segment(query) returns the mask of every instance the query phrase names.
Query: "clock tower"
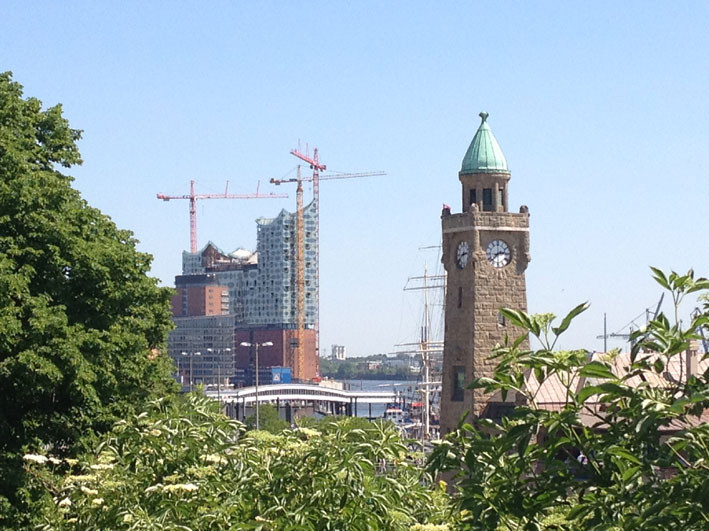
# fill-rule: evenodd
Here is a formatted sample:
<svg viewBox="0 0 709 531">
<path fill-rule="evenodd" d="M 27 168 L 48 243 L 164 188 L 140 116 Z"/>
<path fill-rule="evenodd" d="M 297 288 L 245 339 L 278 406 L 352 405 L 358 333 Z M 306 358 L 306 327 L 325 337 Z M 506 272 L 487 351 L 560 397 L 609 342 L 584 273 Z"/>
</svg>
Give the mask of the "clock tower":
<svg viewBox="0 0 709 531">
<path fill-rule="evenodd" d="M 505 404 L 500 397 L 487 394 L 481 389 L 470 390 L 465 387 L 476 377 L 491 376 L 497 362 L 489 359 L 496 344 L 501 343 L 507 334 L 512 340 L 521 332 L 508 323 L 498 311 L 503 307 L 527 311 L 525 271 L 530 260 L 529 247 L 529 214 L 526 205 L 520 208 L 519 213 L 509 212 L 508 189 L 510 174 L 505 157 L 487 122 L 488 114 L 482 111 L 480 125 L 464 157 L 459 177 L 462 187 L 462 213 L 452 215 L 449 207 L 444 207 L 442 214 L 442 261 L 447 273 L 441 412 L 441 433 L 453 431 L 463 413 L 468 412 L 472 418 L 497 416 L 515 400 L 509 395 Z"/>
</svg>

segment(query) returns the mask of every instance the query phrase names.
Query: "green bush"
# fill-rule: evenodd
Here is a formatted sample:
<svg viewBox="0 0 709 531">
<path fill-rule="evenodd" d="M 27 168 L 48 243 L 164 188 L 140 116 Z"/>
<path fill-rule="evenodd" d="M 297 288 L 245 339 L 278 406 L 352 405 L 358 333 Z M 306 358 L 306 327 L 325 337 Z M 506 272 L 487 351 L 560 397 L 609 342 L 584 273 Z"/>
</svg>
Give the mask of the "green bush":
<svg viewBox="0 0 709 531">
<path fill-rule="evenodd" d="M 431 492 L 428 476 L 410 462 L 406 446 L 394 428 L 379 423 L 366 430 L 348 426 L 347 419 L 329 423 L 326 430 L 303 428 L 276 435 L 263 431 L 245 431 L 244 426 L 219 414 L 217 403 L 195 394 L 156 402 L 147 412 L 120 421 L 86 458 L 79 461 L 27 455 L 25 467 L 32 478 L 32 487 L 46 491 L 37 519 L 44 529 L 384 529 L 407 530 L 416 523 L 440 523 L 446 501 L 445 494 Z"/>
</svg>

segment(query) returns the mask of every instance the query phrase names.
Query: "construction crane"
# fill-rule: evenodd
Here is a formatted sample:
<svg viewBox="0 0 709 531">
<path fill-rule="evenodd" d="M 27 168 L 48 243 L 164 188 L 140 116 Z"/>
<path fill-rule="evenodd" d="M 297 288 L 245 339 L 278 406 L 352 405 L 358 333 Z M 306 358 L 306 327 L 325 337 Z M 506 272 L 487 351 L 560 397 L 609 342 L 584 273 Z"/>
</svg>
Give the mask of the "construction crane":
<svg viewBox="0 0 709 531">
<path fill-rule="evenodd" d="M 228 194 L 229 182 L 227 179 L 225 191 L 223 194 L 195 194 L 194 188 L 195 180 L 190 180 L 190 195 L 171 196 L 158 193 L 157 198 L 165 201 L 169 201 L 174 199 L 189 200 L 190 224 L 190 249 L 193 254 L 197 252 L 197 213 L 196 204 L 197 200 L 206 199 L 256 199 L 267 198 L 271 199 L 278 198 L 287 198 L 288 194 L 273 194 L 275 193 L 263 194 L 259 194 L 259 185 L 257 185 L 257 189 L 255 194 Z"/>
<path fill-rule="evenodd" d="M 296 251 L 295 255 L 296 271 L 297 306 L 296 311 L 296 342 L 290 347 L 288 363 L 293 370 L 293 379 L 303 379 L 304 369 L 304 341 L 305 319 L 305 253 L 304 230 L 303 189 L 300 165 L 297 165 L 297 178 L 279 180 L 271 179 L 271 183 L 278 185 L 287 182 L 297 182 L 296 197 Z"/>
<path fill-rule="evenodd" d="M 607 338 L 615 338 L 630 339 L 634 331 L 633 326 L 636 320 L 642 316 L 642 313 L 631 320 L 626 326 L 629 326 L 629 333 L 625 334 L 617 332 L 608 334 L 607 329 L 606 313 L 604 313 L 604 334 L 596 336 L 596 339 L 604 339 L 604 352 L 607 352 Z M 646 319 L 646 323 L 648 323 L 652 320 L 656 319 L 659 314 L 664 297 L 664 293 L 662 293 L 655 310 L 651 317 L 650 308 L 646 308 L 644 311 Z M 636 340 L 631 343 L 635 345 Z"/>
<path fill-rule="evenodd" d="M 292 355 L 293 379 L 303 379 L 304 373 L 304 341 L 305 319 L 305 237 L 303 207 L 303 182 L 313 182 L 314 240 L 315 265 L 314 270 L 314 287 L 319 287 L 319 180 L 345 179 L 386 175 L 385 172 L 339 173 L 324 175 L 320 173 L 327 169 L 326 165 L 320 163 L 318 155 L 318 149 L 314 148 L 312 157 L 293 148 L 290 153 L 308 164 L 313 171 L 312 177 L 302 177 L 299 164 L 297 178 L 283 179 L 271 179 L 270 183 L 277 185 L 288 183 L 297 183 L 296 202 L 297 202 L 296 255 L 297 314 L 296 318 L 297 334 L 297 345 Z M 315 315 L 316 353 L 319 352 L 319 290 L 316 289 L 315 306 L 316 310 Z"/>
</svg>

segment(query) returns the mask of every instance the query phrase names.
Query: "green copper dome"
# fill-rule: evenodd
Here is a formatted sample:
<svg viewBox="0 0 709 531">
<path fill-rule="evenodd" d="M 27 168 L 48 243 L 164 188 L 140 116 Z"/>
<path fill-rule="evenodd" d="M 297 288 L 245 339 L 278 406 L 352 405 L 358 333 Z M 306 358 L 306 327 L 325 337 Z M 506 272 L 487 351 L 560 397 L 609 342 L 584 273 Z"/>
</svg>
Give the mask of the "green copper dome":
<svg viewBox="0 0 709 531">
<path fill-rule="evenodd" d="M 488 113 L 482 112 L 478 115 L 483 119 L 466 153 L 462 164 L 461 173 L 471 174 L 478 173 L 509 173 L 509 171 L 505 157 L 496 139 L 487 123 Z"/>
</svg>

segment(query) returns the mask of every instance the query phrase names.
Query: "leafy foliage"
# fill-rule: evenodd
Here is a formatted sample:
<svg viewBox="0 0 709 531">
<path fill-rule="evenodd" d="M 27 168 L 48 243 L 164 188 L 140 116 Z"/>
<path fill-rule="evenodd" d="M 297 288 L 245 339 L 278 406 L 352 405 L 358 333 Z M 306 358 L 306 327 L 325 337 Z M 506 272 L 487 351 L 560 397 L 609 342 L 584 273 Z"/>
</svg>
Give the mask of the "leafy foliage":
<svg viewBox="0 0 709 531">
<path fill-rule="evenodd" d="M 352 428 L 346 420 L 331 421 L 323 431 L 314 429 L 288 430 L 277 436 L 264 431 L 245 432 L 244 426 L 219 414 L 217 403 L 195 394 L 156 402 L 148 412 L 120 421 L 85 460 L 27 461 L 26 467 L 36 483 L 51 493 L 38 517 L 45 529 L 354 529 L 408 529 L 416 523 L 428 523 L 442 516 L 445 494 L 431 493 L 424 483 L 427 475 L 407 461 L 407 448 L 393 427 L 369 423 L 368 429 Z"/>
<path fill-rule="evenodd" d="M 280 418 L 279 413 L 275 406 L 268 404 L 261 404 L 257 406 L 259 410 L 259 428 L 273 434 L 279 434 L 290 426 L 288 422 Z M 256 423 L 255 413 L 245 419 L 246 426 L 250 429 L 255 429 Z"/>
<path fill-rule="evenodd" d="M 449 471 L 456 475 L 454 503 L 465 529 L 494 529 L 500 526 L 516 529 L 537 529 L 550 526 L 556 529 L 706 529 L 709 525 L 709 426 L 699 421 L 699 416 L 709 405 L 709 373 L 674 379 L 665 374 L 670 363 L 685 363 L 681 358 L 697 335 L 697 330 L 709 322 L 707 314 L 696 315 L 685 329 L 677 319 L 677 308 L 685 296 L 709 289 L 709 282 L 703 278 L 695 279 L 693 272 L 667 275 L 653 268 L 655 280 L 669 291 L 675 304 L 673 324 L 662 313 L 636 334 L 628 363 L 619 370 L 611 357 L 593 361 L 585 351 L 553 351 L 556 341 L 586 305 L 577 306 L 554 328 L 552 315 L 532 316 L 522 312 L 503 310 L 508 320 L 537 338 L 543 347 L 535 351 L 521 350 L 521 339 L 500 345 L 493 353 L 499 364 L 492 378 L 478 379 L 470 385 L 505 394 L 516 393 L 519 404 L 514 413 L 499 422 L 480 418 L 474 424 L 464 423 L 435 450 L 429 463 L 433 472 Z M 560 408 L 550 408 L 541 403 L 537 387 L 529 381 L 545 382 L 554 379 L 566 396 Z"/>
<path fill-rule="evenodd" d="M 0 498 L 7 497 L 16 505 L 29 492 L 16 490 L 23 484 L 22 452 L 46 446 L 59 455 L 70 454 L 92 433 L 109 429 L 115 420 L 129 414 L 152 398 L 169 392 L 173 387 L 169 377 L 170 364 L 165 355 L 157 354 L 171 325 L 169 311 L 170 290 L 157 287 L 156 280 L 147 276 L 152 257 L 136 251 L 136 241 L 128 231 L 119 230 L 109 218 L 82 200 L 79 193 L 71 187 L 72 178 L 56 169 L 82 163 L 76 143 L 82 135 L 63 118 L 60 104 L 42 111 L 41 102 L 33 98 L 23 99 L 22 88 L 8 73 L 0 74 L 0 457 Z M 5 501 L 0 517 L 10 511 Z"/>
</svg>

